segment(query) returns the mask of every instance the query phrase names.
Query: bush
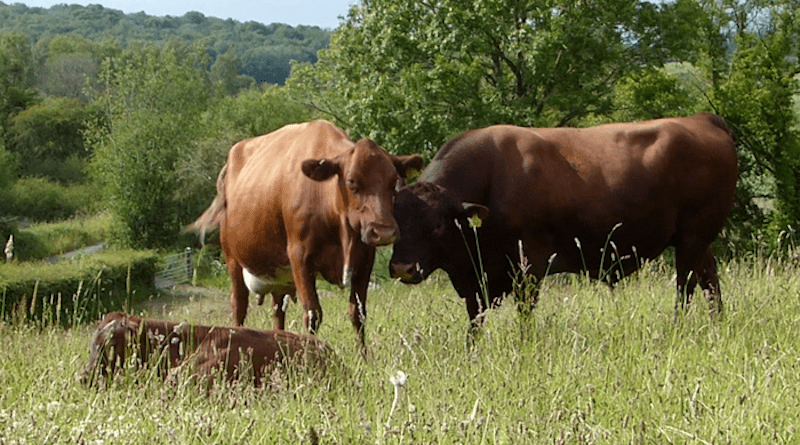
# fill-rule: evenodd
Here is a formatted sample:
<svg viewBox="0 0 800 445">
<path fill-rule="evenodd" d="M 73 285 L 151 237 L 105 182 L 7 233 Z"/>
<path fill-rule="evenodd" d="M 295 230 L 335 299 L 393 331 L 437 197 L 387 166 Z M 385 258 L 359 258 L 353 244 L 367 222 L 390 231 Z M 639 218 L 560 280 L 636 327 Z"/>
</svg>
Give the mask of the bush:
<svg viewBox="0 0 800 445">
<path fill-rule="evenodd" d="M 118 250 L 51 264 L 46 262 L 34 263 L 11 263 L 0 266 L 0 315 L 5 319 L 30 319 L 71 325 L 96 319 L 103 313 L 124 308 L 151 295 L 154 288 L 154 278 L 158 256 L 152 251 Z"/>
<path fill-rule="evenodd" d="M 4 210 L 6 216 L 13 216 L 30 219 L 36 221 L 51 221 L 69 218 L 81 210 L 89 207 L 91 198 L 91 188 L 87 185 L 62 186 L 43 178 L 23 178 L 18 180 L 7 190 L 5 198 L 8 205 Z"/>
<path fill-rule="evenodd" d="M 110 222 L 110 217 L 104 214 L 97 216 L 76 218 L 60 222 L 37 224 L 21 230 L 14 230 L 15 242 L 15 259 L 22 261 L 41 260 L 76 250 L 83 247 L 102 242 L 106 239 Z M 0 236 L 4 233 L 0 222 Z"/>
</svg>

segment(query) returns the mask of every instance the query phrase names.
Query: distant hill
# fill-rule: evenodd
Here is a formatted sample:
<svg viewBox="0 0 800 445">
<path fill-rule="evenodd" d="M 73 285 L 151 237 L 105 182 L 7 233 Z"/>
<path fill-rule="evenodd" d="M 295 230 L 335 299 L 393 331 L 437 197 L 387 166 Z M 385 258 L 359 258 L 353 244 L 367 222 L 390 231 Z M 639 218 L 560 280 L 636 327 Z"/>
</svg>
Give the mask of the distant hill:
<svg viewBox="0 0 800 445">
<path fill-rule="evenodd" d="M 225 20 L 207 16 L 198 12 L 189 12 L 181 17 L 166 16 L 162 17 L 151 16 L 142 12 L 131 14 L 97 5 L 84 6 L 61 4 L 49 8 L 29 7 L 21 3 L 9 4 L 0 2 L 0 31 L 21 30 L 31 37 L 33 43 L 62 34 L 75 33 L 92 40 L 113 38 L 124 47 L 132 41 L 164 41 L 172 39 L 191 41 L 203 40 L 213 63 L 217 56 L 232 49 L 241 62 L 240 74 L 249 76 L 261 83 L 265 82 L 283 84 L 290 71 L 290 61 L 316 62 L 316 52 L 328 46 L 332 32 L 315 26 L 292 26 L 280 23 L 264 24 L 252 21 L 243 23 L 232 19 Z"/>
</svg>

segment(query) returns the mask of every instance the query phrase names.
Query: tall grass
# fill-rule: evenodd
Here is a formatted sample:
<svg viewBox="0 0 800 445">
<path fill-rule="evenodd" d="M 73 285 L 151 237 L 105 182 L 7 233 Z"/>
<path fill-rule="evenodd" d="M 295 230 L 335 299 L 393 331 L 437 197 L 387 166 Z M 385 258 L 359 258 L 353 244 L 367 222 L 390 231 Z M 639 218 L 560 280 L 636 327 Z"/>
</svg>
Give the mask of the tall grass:
<svg viewBox="0 0 800 445">
<path fill-rule="evenodd" d="M 322 301 L 326 316 L 319 333 L 337 352 L 348 369 L 338 379 L 317 382 L 301 380 L 276 391 L 217 384 L 208 392 L 181 382 L 166 384 L 144 372 L 129 374 L 103 391 L 84 388 L 74 380 L 87 360 L 90 326 L 67 330 L 1 326 L 0 335 L 12 341 L 0 353 L 0 441 L 7 443 L 379 443 L 485 443 L 489 444 L 546 443 L 796 443 L 800 407 L 800 353 L 796 334 L 800 323 L 800 269 L 792 262 L 764 256 L 720 264 L 725 313 L 721 320 L 710 319 L 701 294 L 675 322 L 673 270 L 661 262 L 652 263 L 613 288 L 577 275 L 553 276 L 542 281 L 540 302 L 527 324 L 521 324 L 512 300 L 486 315 L 483 334 L 469 350 L 464 343 L 469 328 L 465 307 L 443 274 L 437 273 L 421 285 L 409 286 L 382 279 L 369 295 L 367 325 L 368 359 L 360 358 L 347 313 L 346 291 L 325 290 Z M 229 324 L 227 290 L 214 290 L 212 296 L 195 295 L 158 299 L 136 309 L 149 315 L 199 323 Z M 268 305 L 251 307 L 248 326 L 271 327 L 271 314 Z M 286 317 L 289 329 L 301 329 L 301 307 L 292 304 Z M 398 370 L 408 375 L 404 386 L 396 385 Z"/>
</svg>

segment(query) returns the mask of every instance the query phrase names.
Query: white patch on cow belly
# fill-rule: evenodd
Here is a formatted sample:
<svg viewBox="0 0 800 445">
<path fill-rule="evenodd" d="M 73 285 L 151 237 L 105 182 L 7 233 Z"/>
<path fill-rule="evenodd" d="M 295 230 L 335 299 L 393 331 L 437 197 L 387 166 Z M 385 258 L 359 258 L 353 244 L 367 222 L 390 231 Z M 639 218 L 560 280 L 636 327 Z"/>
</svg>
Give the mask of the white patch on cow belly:
<svg viewBox="0 0 800 445">
<path fill-rule="evenodd" d="M 243 268 L 243 277 L 246 285 L 250 292 L 257 295 L 264 295 L 270 292 L 276 287 L 294 287 L 292 271 L 290 266 L 275 269 L 275 276 L 263 275 L 259 276 L 252 273 L 247 268 Z"/>
</svg>

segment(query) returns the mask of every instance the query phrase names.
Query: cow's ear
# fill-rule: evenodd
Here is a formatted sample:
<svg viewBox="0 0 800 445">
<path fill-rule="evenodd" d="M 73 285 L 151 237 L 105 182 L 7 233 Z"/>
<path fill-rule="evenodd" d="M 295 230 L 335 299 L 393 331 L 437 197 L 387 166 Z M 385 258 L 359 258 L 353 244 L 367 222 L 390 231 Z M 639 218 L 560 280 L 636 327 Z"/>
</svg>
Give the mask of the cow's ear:
<svg viewBox="0 0 800 445">
<path fill-rule="evenodd" d="M 302 163 L 302 170 L 303 174 L 315 181 L 324 181 L 340 173 L 341 169 L 338 163 L 328 159 L 308 159 Z"/>
<path fill-rule="evenodd" d="M 464 216 L 468 218 L 472 217 L 476 217 L 482 220 L 486 218 L 489 214 L 489 208 L 480 204 L 466 202 L 462 202 L 463 212 Z"/>
<path fill-rule="evenodd" d="M 401 156 L 392 156 L 393 163 L 399 175 L 403 178 L 407 178 L 413 175 L 415 171 L 418 171 L 422 169 L 424 161 L 419 155 L 403 155 Z"/>
</svg>

